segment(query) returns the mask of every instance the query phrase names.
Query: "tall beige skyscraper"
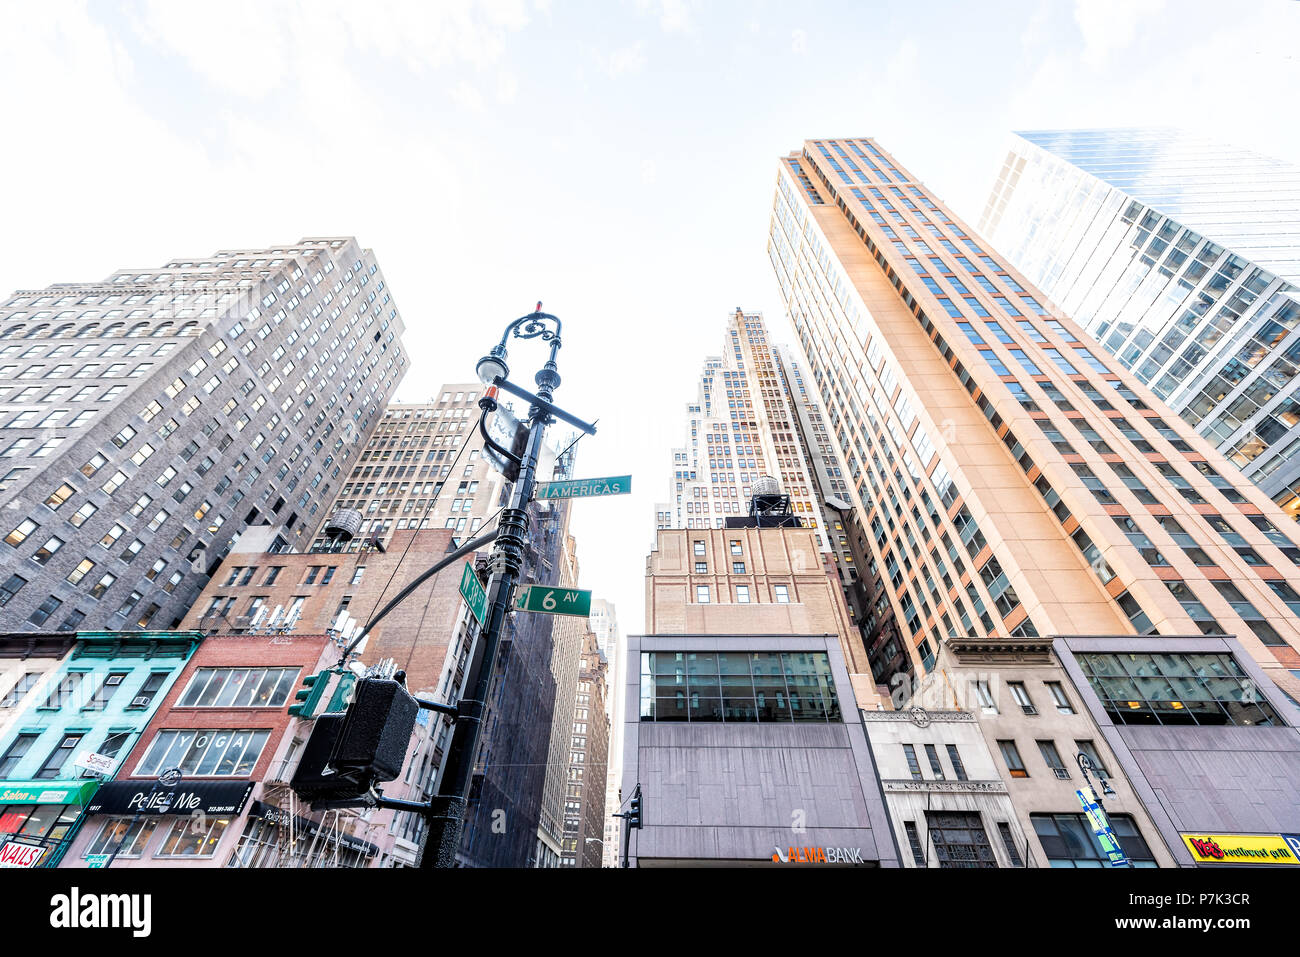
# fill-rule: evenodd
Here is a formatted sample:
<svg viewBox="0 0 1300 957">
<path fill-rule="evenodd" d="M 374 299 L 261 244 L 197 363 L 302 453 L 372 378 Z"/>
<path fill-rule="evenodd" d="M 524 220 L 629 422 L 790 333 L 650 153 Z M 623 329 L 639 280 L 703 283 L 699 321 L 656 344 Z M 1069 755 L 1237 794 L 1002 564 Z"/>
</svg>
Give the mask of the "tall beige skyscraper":
<svg viewBox="0 0 1300 957">
<path fill-rule="evenodd" d="M 776 357 L 761 315 L 737 309 L 728 319 L 722 356 L 708 358 L 701 376 L 697 400 L 687 406 L 687 436 L 685 445 L 673 449 L 672 500 L 657 506 L 656 528 L 721 529 L 728 517 L 737 518 L 748 514 L 753 485 L 762 475 L 776 478 L 789 498 L 791 512 L 800 518 L 804 526 L 815 529 L 825 548 L 829 548 L 813 484 L 796 429 L 796 415 L 778 372 Z"/>
<path fill-rule="evenodd" d="M 812 140 L 779 162 L 769 245 L 771 260 L 847 469 L 854 510 L 850 541 L 864 551 L 879 615 L 871 664 L 878 680 L 932 669 L 939 644 L 952 635 L 1233 635 L 1280 686 L 1300 698 L 1300 533 L 1268 496 L 1242 480 L 1229 462 L 1066 316 L 1052 313 L 1039 292 L 873 140 Z"/>
</svg>

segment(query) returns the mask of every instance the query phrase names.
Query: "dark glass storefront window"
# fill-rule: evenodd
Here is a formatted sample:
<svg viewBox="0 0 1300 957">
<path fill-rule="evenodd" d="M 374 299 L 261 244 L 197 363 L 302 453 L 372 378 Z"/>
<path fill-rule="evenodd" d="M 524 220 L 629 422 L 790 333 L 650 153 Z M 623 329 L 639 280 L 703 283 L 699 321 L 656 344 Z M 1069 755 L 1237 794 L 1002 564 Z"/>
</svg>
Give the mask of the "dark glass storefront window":
<svg viewBox="0 0 1300 957">
<path fill-rule="evenodd" d="M 1093 833 L 1087 818 L 1082 814 L 1031 814 L 1031 822 L 1052 868 L 1097 868 L 1109 866 L 1108 858 Z M 1108 817 L 1111 828 L 1121 849 L 1135 867 L 1157 867 L 1155 859 L 1130 816 L 1115 814 Z"/>
<path fill-rule="evenodd" d="M 743 722 L 842 721 L 827 654 L 810 652 L 646 652 L 641 655 L 641 719 L 648 721 Z"/>
<path fill-rule="evenodd" d="M 1077 661 L 1110 718 L 1120 725 L 1280 725 L 1278 715 L 1261 694 L 1257 686 L 1231 655 L 1212 653 L 1190 654 L 1078 654 Z"/>
</svg>

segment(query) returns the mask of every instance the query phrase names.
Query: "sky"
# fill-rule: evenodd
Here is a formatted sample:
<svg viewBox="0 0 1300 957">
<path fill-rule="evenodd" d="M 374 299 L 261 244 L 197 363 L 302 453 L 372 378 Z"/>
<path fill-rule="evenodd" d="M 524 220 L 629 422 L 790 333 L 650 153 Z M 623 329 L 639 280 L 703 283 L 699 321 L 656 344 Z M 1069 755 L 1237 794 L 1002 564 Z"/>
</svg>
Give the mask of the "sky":
<svg viewBox="0 0 1300 957">
<path fill-rule="evenodd" d="M 1300 164 L 1300 127 L 1293 119 L 1300 78 L 1300 3 L 1283 0 L 1024 0 L 803 3 L 713 0 L 524 0 L 119 2 L 0 0 L 3 230 L 0 234 L 0 291 L 103 278 L 120 268 L 158 266 L 173 258 L 293 242 L 305 236 L 352 235 L 375 252 L 405 324 L 412 365 L 396 398 L 427 401 L 443 382 L 472 382 L 477 359 L 538 300 L 565 323 L 556 403 L 599 427 L 578 445 L 578 476 L 633 475 L 632 495 L 574 504 L 581 586 L 615 603 L 624 632 L 642 632 L 645 560 L 654 539 L 654 503 L 669 496 L 670 448 L 683 442 L 685 405 L 694 397 L 703 359 L 721 350 L 726 316 L 738 306 L 764 313 L 777 341 L 794 342 L 765 248 L 778 159 L 816 137 L 873 136 L 974 227 L 1015 129 L 1176 124 Z M 538 342 L 515 342 L 509 352 L 514 379 L 526 385 L 546 354 Z"/>
</svg>

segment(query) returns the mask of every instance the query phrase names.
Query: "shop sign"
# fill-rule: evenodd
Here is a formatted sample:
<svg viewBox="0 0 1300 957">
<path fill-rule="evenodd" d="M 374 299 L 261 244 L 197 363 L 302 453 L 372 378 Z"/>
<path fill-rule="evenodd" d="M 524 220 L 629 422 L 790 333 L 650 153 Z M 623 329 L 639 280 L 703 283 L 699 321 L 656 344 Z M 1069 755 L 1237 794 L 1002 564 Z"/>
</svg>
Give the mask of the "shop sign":
<svg viewBox="0 0 1300 957">
<path fill-rule="evenodd" d="M 1300 864 L 1297 852 L 1300 848 L 1300 839 L 1296 835 L 1262 834 L 1243 835 L 1239 834 L 1209 834 L 1197 832 L 1180 834 L 1197 863 L 1212 864 L 1295 865 Z"/>
<path fill-rule="evenodd" d="M 0 847 L 0 868 L 34 868 L 41 859 L 46 849 L 42 846 L 32 845 L 12 839 Z"/>
</svg>

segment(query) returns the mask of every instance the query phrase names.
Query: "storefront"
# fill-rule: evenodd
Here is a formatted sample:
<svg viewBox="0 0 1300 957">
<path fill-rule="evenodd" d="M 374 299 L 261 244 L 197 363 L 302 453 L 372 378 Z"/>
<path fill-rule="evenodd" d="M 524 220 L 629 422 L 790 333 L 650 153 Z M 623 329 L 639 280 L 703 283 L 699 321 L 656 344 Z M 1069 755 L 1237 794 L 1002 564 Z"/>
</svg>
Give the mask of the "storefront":
<svg viewBox="0 0 1300 957">
<path fill-rule="evenodd" d="M 321 820 L 302 817 L 277 806 L 259 800 L 251 802 L 246 826 L 228 866 L 235 867 L 368 867 L 379 850 L 377 846 L 356 836 L 351 829 L 356 820 L 354 815 L 330 811 L 324 813 Z"/>
<path fill-rule="evenodd" d="M 77 831 L 77 823 L 96 791 L 98 780 L 79 781 L 30 781 L 0 782 L 0 867 L 56 867 Z"/>
<path fill-rule="evenodd" d="M 151 780 L 105 782 L 86 807 L 87 820 L 74 852 L 63 863 L 70 867 L 103 866 L 111 858 L 114 866 L 139 862 L 159 866 L 210 862 L 217 856 L 218 846 L 232 821 L 240 816 L 253 790 L 253 780 L 183 782 L 168 789 Z"/>
</svg>

